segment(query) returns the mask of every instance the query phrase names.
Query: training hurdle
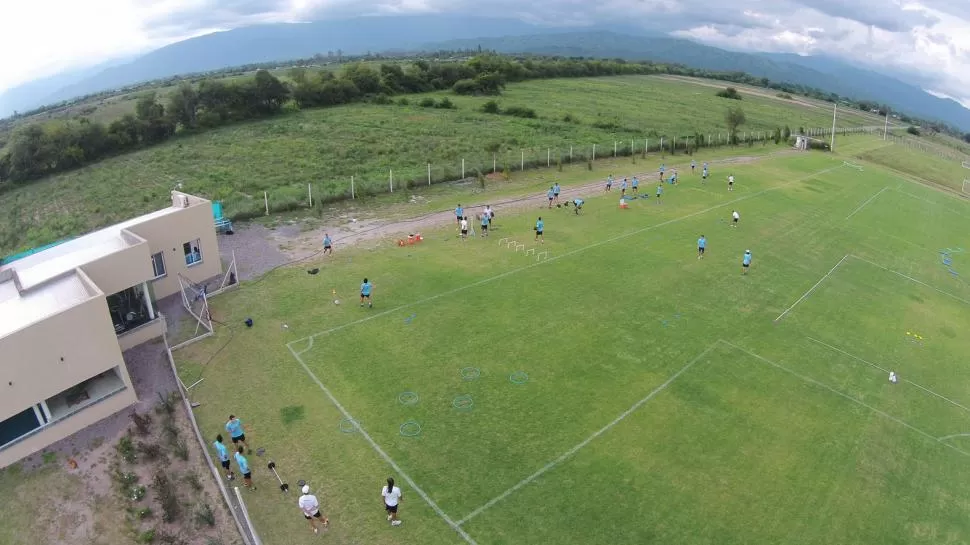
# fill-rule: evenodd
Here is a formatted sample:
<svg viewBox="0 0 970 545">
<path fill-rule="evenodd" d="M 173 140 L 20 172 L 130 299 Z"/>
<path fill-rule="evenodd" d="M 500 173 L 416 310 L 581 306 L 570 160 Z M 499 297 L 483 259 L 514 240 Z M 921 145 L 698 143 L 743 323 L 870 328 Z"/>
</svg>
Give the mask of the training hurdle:
<svg viewBox="0 0 970 545">
<path fill-rule="evenodd" d="M 536 260 L 539 261 L 545 260 L 549 258 L 549 253 L 548 251 L 544 251 L 536 254 Z"/>
<path fill-rule="evenodd" d="M 525 255 L 535 255 L 536 251 L 536 249 L 534 248 L 532 248 L 525 251 Z"/>
</svg>

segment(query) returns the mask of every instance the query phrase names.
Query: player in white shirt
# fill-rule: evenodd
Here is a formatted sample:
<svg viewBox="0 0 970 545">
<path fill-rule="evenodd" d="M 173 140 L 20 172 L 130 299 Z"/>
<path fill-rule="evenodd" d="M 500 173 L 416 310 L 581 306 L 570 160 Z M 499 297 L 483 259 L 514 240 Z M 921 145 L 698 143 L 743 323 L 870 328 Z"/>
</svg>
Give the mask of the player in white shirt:
<svg viewBox="0 0 970 545">
<path fill-rule="evenodd" d="M 733 187 L 735 179 L 732 173 L 728 178 L 729 191 L 733 191 Z"/>
<path fill-rule="evenodd" d="M 398 518 L 398 508 L 402 498 L 402 493 L 399 487 L 394 486 L 394 478 L 388 478 L 386 486 L 382 488 L 381 494 L 385 507 L 386 512 L 388 513 L 387 520 L 390 521 L 392 526 L 398 526 L 402 523 Z"/>
<path fill-rule="evenodd" d="M 298 500 L 298 504 L 306 520 L 308 520 L 311 528 L 314 533 L 318 533 L 317 523 L 319 522 L 324 529 L 328 527 L 329 521 L 327 517 L 322 516 L 319 509 L 319 502 L 316 496 L 310 494 L 310 489 L 308 485 L 302 487 L 302 494 Z"/>
<path fill-rule="evenodd" d="M 460 220 L 461 238 L 464 242 L 468 235 L 468 230 L 469 224 L 467 215 Z"/>
<path fill-rule="evenodd" d="M 892 370 L 889 374 L 889 380 L 890 382 L 895 384 L 898 380 L 897 376 L 894 371 L 893 373 Z"/>
<path fill-rule="evenodd" d="M 732 227 L 737 227 L 740 217 L 739 213 L 736 210 L 732 212 Z"/>
</svg>

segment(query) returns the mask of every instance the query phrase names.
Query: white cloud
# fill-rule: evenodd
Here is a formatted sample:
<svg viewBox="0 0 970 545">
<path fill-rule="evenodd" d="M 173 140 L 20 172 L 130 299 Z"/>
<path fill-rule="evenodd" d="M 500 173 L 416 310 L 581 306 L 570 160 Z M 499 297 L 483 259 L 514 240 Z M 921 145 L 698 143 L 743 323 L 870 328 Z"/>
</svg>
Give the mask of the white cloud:
<svg viewBox="0 0 970 545">
<path fill-rule="evenodd" d="M 548 24 L 617 23 L 634 24 L 715 45 L 736 49 L 810 54 L 825 53 L 872 66 L 887 67 L 910 74 L 920 85 L 970 104 L 970 2 L 947 0 L 817 0 L 809 4 L 798 0 L 735 0 L 729 3 L 719 0 L 604 0 L 593 4 L 585 0 L 538 0 L 529 4 L 516 0 L 84 0 L 8 0 L 0 2 L 0 20 L 5 23 L 0 38 L 0 51 L 17 53 L 6 54 L 0 76 L 0 89 L 68 68 L 96 64 L 109 58 L 136 53 L 199 34 L 258 23 L 310 20 L 354 15 L 435 12 L 498 13 L 528 21 Z"/>
</svg>

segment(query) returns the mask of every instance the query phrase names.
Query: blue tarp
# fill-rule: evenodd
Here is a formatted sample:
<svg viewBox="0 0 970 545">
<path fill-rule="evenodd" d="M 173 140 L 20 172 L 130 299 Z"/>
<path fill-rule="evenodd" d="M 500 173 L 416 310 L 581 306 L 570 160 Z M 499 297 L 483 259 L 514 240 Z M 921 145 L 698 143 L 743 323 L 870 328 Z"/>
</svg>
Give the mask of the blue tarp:
<svg viewBox="0 0 970 545">
<path fill-rule="evenodd" d="M 0 265 L 6 265 L 34 254 L 48 249 L 64 243 L 75 238 L 73 237 L 64 239 L 43 246 L 37 247 L 12 255 L 6 257 L 0 258 Z"/>
</svg>

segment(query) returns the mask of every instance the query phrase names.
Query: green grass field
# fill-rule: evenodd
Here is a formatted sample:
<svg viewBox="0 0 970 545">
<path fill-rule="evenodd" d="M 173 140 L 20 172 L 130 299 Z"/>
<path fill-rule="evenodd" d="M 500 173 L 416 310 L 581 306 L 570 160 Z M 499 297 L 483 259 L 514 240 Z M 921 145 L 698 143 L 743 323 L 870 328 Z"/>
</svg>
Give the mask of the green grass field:
<svg viewBox="0 0 970 545">
<path fill-rule="evenodd" d="M 830 127 L 830 111 L 772 98 L 748 96 L 740 102 L 716 97 L 710 86 L 646 76 L 536 81 L 510 85 L 499 101 L 502 106 L 535 107 L 541 119 L 525 119 L 480 113 L 480 106 L 488 99 L 457 97 L 443 92 L 460 107 L 455 111 L 416 107 L 419 97 L 410 96 L 411 106 L 359 104 L 335 108 L 308 110 L 264 121 L 235 125 L 106 160 L 91 166 L 5 191 L 0 202 L 0 255 L 101 227 L 166 204 L 169 192 L 181 181 L 185 191 L 225 201 L 228 214 L 258 215 L 263 211 L 262 192 L 268 190 L 272 207 L 284 208 L 305 200 L 307 184 L 313 184 L 317 199 L 349 194 L 349 178 L 355 175 L 358 192 L 384 192 L 392 169 L 399 187 L 410 179 L 425 183 L 429 161 L 435 180 L 459 179 L 463 157 L 469 177 L 477 167 L 489 173 L 493 164 L 490 146 L 498 147 L 497 167 L 519 168 L 524 153 L 526 162 L 545 164 L 548 155 L 554 165 L 559 153 L 567 158 L 572 145 L 576 159 L 591 155 L 594 143 L 599 157 L 612 154 L 615 141 L 621 150 L 645 145 L 647 137 L 655 149 L 661 135 L 680 136 L 696 132 L 726 134 L 723 117 L 727 106 L 742 105 L 749 121 L 741 131 L 768 131 L 780 126 Z M 852 113 L 839 122 L 839 127 L 872 124 L 871 120 Z M 594 123 L 617 123 L 619 130 L 595 128 Z M 561 121 L 567 112 L 579 120 L 578 124 Z"/>
<path fill-rule="evenodd" d="M 212 301 L 215 317 L 222 323 L 215 337 L 175 353 L 181 377 L 187 385 L 204 378 L 191 392 L 204 433 L 214 437 L 231 411 L 243 418 L 254 446 L 267 448 L 265 458 L 252 457 L 258 490 L 245 495 L 257 529 L 266 544 L 316 543 L 290 496 L 282 496 L 265 463 L 274 459 L 286 481 L 309 480 L 333 524 L 326 539 L 333 543 L 509 544 L 526 543 L 788 543 L 821 544 L 963 543 L 970 539 L 966 513 L 970 479 L 962 470 L 970 453 L 970 398 L 960 356 L 970 348 L 966 330 L 970 288 L 965 282 L 970 208 L 965 202 L 868 166 L 861 172 L 842 166 L 842 157 L 811 153 L 769 159 L 733 168 L 739 186 L 729 194 L 720 169 L 706 186 L 690 175 L 666 191 L 662 205 L 643 198 L 618 211 L 615 195 L 588 195 L 582 215 L 559 209 L 499 216 L 491 238 L 460 242 L 451 228 L 427 233 L 425 243 L 407 248 L 348 249 L 318 263 L 320 275 L 288 267 Z M 388 527 L 378 499 L 385 477 L 394 476 L 404 491 L 401 528 Z M 375 284 L 374 309 L 357 306 L 356 288 L 365 275 Z M 499 243 L 506 236 L 550 254 L 542 261 Z M 540 213 L 546 221 L 546 244 L 536 246 L 530 226 Z M 740 262 L 745 248 L 755 255 L 749 274 L 742 276 Z M 707 256 L 697 259 L 695 240 L 707 235 Z M 853 153 L 883 145 L 876 140 L 851 144 Z M 421 425 L 417 437 L 401 434 L 407 421 Z M 941 261 L 940 249 L 948 249 L 954 274 Z M 740 226 L 730 227 L 731 209 L 741 212 Z M 400 402 L 404 392 L 418 394 L 414 405 Z M 481 373 L 474 381 L 462 376 L 466 367 Z M 898 385 L 887 382 L 888 369 L 900 374 Z M 331 303 L 334 288 L 343 304 Z"/>
<path fill-rule="evenodd" d="M 911 175 L 931 182 L 959 193 L 963 192 L 963 181 L 970 178 L 970 169 L 964 168 L 960 162 L 955 161 L 943 160 L 933 155 L 902 145 L 895 145 L 874 149 L 863 153 L 859 157 L 868 161 L 883 165 L 902 173 Z"/>
</svg>

